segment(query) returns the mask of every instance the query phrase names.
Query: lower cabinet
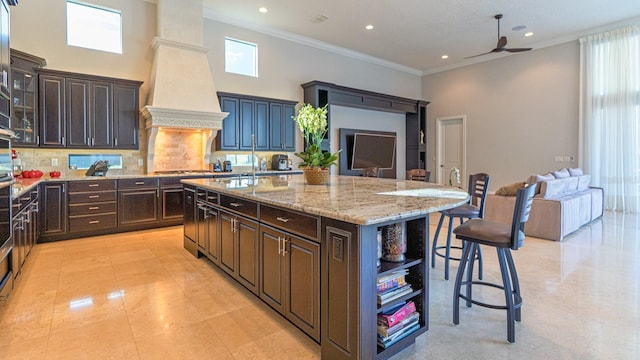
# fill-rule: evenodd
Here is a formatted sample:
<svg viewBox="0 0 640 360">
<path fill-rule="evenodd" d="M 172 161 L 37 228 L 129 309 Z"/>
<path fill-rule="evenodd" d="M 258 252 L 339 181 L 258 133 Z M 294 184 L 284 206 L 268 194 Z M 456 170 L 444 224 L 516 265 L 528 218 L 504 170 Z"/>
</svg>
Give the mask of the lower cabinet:
<svg viewBox="0 0 640 360">
<path fill-rule="evenodd" d="M 184 248 L 188 250 L 193 255 L 197 257 L 198 251 L 196 242 L 197 240 L 197 233 L 196 214 L 197 210 L 196 205 L 196 187 L 186 186 L 184 187 L 183 196 L 184 213 L 183 226 Z"/>
<path fill-rule="evenodd" d="M 279 312 L 315 340 L 320 342 L 320 244 L 269 226 L 260 224 L 260 298 Z"/>
<path fill-rule="evenodd" d="M 155 223 L 160 220 L 159 203 L 159 190 L 157 178 L 130 179 L 118 180 L 118 226 L 137 225 Z"/>
<path fill-rule="evenodd" d="M 65 235 L 67 232 L 67 205 L 66 182 L 47 182 L 40 184 L 41 208 L 40 234 L 43 239 L 49 236 Z"/>
<path fill-rule="evenodd" d="M 38 235 L 38 213 L 39 211 L 38 192 L 37 188 L 32 190 L 13 200 L 12 206 L 14 213 L 12 219 L 13 245 L 12 260 L 13 268 L 12 267 L 14 279 L 19 275 L 22 267 L 36 242 Z"/>
<path fill-rule="evenodd" d="M 219 215 L 220 266 L 220 267 L 235 278 L 243 285 L 251 291 L 258 295 L 258 288 L 259 284 L 258 279 L 258 222 L 220 210 Z"/>
</svg>

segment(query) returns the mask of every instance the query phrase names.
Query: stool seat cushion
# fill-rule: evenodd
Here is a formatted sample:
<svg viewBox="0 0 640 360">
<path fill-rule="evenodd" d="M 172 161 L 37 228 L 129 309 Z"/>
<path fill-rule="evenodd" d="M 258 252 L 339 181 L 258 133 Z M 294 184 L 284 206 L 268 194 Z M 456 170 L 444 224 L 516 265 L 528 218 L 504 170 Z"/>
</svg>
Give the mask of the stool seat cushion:
<svg viewBox="0 0 640 360">
<path fill-rule="evenodd" d="M 511 243 L 511 226 L 501 223 L 488 221 L 481 219 L 473 219 L 464 223 L 453 230 L 457 237 L 464 240 L 501 248 L 504 247 L 510 247 Z M 524 239 L 524 234 L 520 234 L 521 239 Z"/>
<path fill-rule="evenodd" d="M 473 205 L 469 204 L 465 204 L 460 206 L 453 208 L 441 211 L 441 213 L 447 216 L 452 217 L 477 218 L 480 217 L 480 209 Z"/>
</svg>

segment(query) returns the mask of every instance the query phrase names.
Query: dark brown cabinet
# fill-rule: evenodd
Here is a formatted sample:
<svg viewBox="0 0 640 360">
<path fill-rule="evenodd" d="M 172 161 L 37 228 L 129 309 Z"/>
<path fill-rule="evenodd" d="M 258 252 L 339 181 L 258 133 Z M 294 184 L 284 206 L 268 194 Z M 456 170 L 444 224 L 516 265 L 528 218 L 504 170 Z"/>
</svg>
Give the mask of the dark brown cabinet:
<svg viewBox="0 0 640 360">
<path fill-rule="evenodd" d="M 193 255 L 197 257 L 198 253 L 196 241 L 197 241 L 197 231 L 196 216 L 197 212 L 196 191 L 196 187 L 186 186 L 185 185 L 183 194 L 184 208 L 183 230 L 184 244 L 184 248 L 188 250 Z"/>
<path fill-rule="evenodd" d="M 226 272 L 233 276 L 239 282 L 255 294 L 258 294 L 259 279 L 258 274 L 259 267 L 258 262 L 258 222 L 220 210 L 219 214 L 220 240 L 220 267 Z"/>
<path fill-rule="evenodd" d="M 320 342 L 320 244 L 280 230 L 261 224 L 260 229 L 260 298 L 279 312 L 315 340 Z"/>
<path fill-rule="evenodd" d="M 90 148 L 111 149 L 109 148 L 138 149 L 139 128 L 138 99 L 141 82 L 43 69 L 37 69 L 40 79 L 39 97 L 40 111 L 40 146 L 49 147 Z"/>
<path fill-rule="evenodd" d="M 39 125 L 40 141 L 39 145 L 42 147 L 64 147 L 66 143 L 65 99 L 65 81 L 64 77 L 53 75 L 39 75 L 39 87 L 38 91 L 39 95 Z"/>
<path fill-rule="evenodd" d="M 118 180 L 118 226 L 122 226 L 146 224 L 159 222 L 159 190 L 157 178 L 136 178 L 134 179 L 124 179 Z"/>
<path fill-rule="evenodd" d="M 11 86 L 12 90 L 11 113 L 11 119 L 10 128 L 16 133 L 16 137 L 12 141 L 12 146 L 19 147 L 38 147 L 38 142 L 39 127 L 38 120 L 38 95 L 37 91 L 38 87 L 38 77 L 34 69 L 46 65 L 45 60 L 36 56 L 24 53 L 18 50 L 11 49 Z"/>
<path fill-rule="evenodd" d="M 68 197 L 69 225 L 68 229 L 69 233 L 84 232 L 115 228 L 117 224 L 116 205 L 116 180 L 99 179 L 97 180 L 77 181 L 68 183 Z"/>
<path fill-rule="evenodd" d="M 12 256 L 13 272 L 14 278 L 18 276 L 22 267 L 36 242 L 38 234 L 38 189 L 36 188 L 14 199 L 12 203 L 13 216 L 12 220 L 13 242 L 13 249 Z"/>
<path fill-rule="evenodd" d="M 47 182 L 40 184 L 40 194 L 41 198 L 40 205 L 41 210 L 40 215 L 40 238 L 46 240 L 48 236 L 66 235 L 67 231 L 67 194 L 66 192 L 67 182 Z"/>
<path fill-rule="evenodd" d="M 430 103 L 423 101 L 418 101 L 417 112 L 412 114 L 407 114 L 406 119 L 406 169 L 426 169 L 426 161 L 427 147 L 426 143 L 427 127 L 427 105 Z"/>
</svg>

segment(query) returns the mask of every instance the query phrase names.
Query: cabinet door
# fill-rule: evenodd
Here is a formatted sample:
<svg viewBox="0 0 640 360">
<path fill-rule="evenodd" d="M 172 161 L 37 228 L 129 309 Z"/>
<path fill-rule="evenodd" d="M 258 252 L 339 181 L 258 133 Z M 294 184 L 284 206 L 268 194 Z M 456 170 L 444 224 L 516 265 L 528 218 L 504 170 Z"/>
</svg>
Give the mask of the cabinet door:
<svg viewBox="0 0 640 360">
<path fill-rule="evenodd" d="M 64 147 L 65 143 L 66 130 L 65 113 L 65 81 L 63 77 L 44 75 L 39 75 L 39 98 L 40 120 L 40 147 Z"/>
<path fill-rule="evenodd" d="M 41 199 L 40 214 L 41 234 L 46 235 L 54 235 L 65 234 L 67 231 L 67 209 L 66 186 L 66 182 L 46 182 L 41 185 Z"/>
<path fill-rule="evenodd" d="M 252 136 L 254 133 L 254 121 L 255 103 L 253 100 L 241 99 L 239 101 L 239 112 L 240 134 L 240 143 L 239 150 L 251 150 L 252 146 L 251 142 Z"/>
<path fill-rule="evenodd" d="M 288 294 L 285 314 L 287 318 L 315 340 L 319 341 L 320 337 L 320 244 L 292 235 L 287 233 L 285 245 L 286 257 L 287 290 Z"/>
<path fill-rule="evenodd" d="M 37 87 L 35 73 L 30 72 L 19 69 L 13 64 L 11 69 L 12 79 L 12 92 L 11 113 L 11 122 L 10 127 L 15 132 L 17 137 L 12 140 L 12 146 L 28 146 L 33 147 L 38 145 L 37 136 L 38 133 L 36 96 L 35 91 Z"/>
<path fill-rule="evenodd" d="M 220 265 L 220 245 L 218 229 L 218 211 L 214 208 L 209 207 L 207 211 L 208 211 L 207 227 L 207 245 L 206 247 L 207 251 L 206 253 L 208 258 L 215 264 Z"/>
<path fill-rule="evenodd" d="M 285 264 L 285 259 L 281 253 L 281 239 L 284 236 L 282 232 L 261 224 L 260 229 L 260 237 L 259 241 L 260 251 L 260 298 L 280 313 L 284 315 L 285 307 L 285 282 L 284 278 Z"/>
<path fill-rule="evenodd" d="M 197 206 L 196 216 L 197 232 L 196 240 L 199 251 L 206 254 L 206 246 L 208 243 L 207 239 L 207 235 L 208 223 L 207 225 L 208 217 L 208 210 L 206 206 L 202 204 L 198 203 Z"/>
<path fill-rule="evenodd" d="M 292 105 L 283 105 L 283 117 L 281 118 L 283 139 L 282 143 L 284 152 L 285 151 L 291 152 L 295 151 L 296 125 L 295 121 L 292 119 L 295 114 L 295 107 Z"/>
<path fill-rule="evenodd" d="M 269 135 L 269 123 L 270 119 L 269 112 L 269 103 L 264 101 L 255 101 L 254 121 L 253 132 L 254 130 L 255 148 L 257 150 L 269 150 L 270 146 Z"/>
<path fill-rule="evenodd" d="M 236 217 L 236 222 L 237 252 L 238 256 L 237 267 L 237 277 L 238 281 L 258 296 L 259 280 L 258 272 L 259 268 L 258 245 L 258 223 L 254 221 L 240 217 Z"/>
<path fill-rule="evenodd" d="M 113 136 L 112 132 L 113 122 L 113 115 L 112 106 L 113 102 L 112 95 L 112 84 L 108 82 L 102 82 L 92 81 L 90 84 L 90 111 L 88 120 L 90 121 L 90 132 L 91 138 L 90 146 L 97 148 L 113 148 Z"/>
<path fill-rule="evenodd" d="M 114 147 L 122 149 L 139 149 L 139 88 L 136 86 L 129 86 L 118 84 L 114 84 L 113 91 L 113 121 Z"/>
<path fill-rule="evenodd" d="M 217 141 L 219 150 L 235 150 L 239 149 L 240 126 L 239 121 L 239 101 L 237 98 L 221 97 L 220 100 L 222 111 L 230 114 L 223 120 L 222 129 L 217 137 L 219 140 Z"/>
<path fill-rule="evenodd" d="M 89 80 L 66 78 L 66 111 L 67 147 L 82 148 L 88 148 L 91 144 L 91 131 L 89 121 L 89 99 L 90 95 Z"/>
<path fill-rule="evenodd" d="M 183 192 L 184 198 L 184 237 L 195 243 L 197 236 L 195 219 L 196 219 L 195 212 L 196 214 L 196 205 L 195 188 L 185 187 Z"/>
<path fill-rule="evenodd" d="M 277 151 L 282 150 L 283 138 L 283 133 L 282 122 L 281 120 L 283 116 L 283 105 L 278 103 L 270 103 L 270 141 L 271 149 Z"/>
<path fill-rule="evenodd" d="M 183 190 L 181 186 L 176 188 L 165 188 L 161 190 L 162 196 L 162 207 L 161 221 L 170 221 L 183 219 L 184 214 L 183 207 L 184 209 L 183 200 Z"/>
<path fill-rule="evenodd" d="M 118 225 L 132 225 L 153 223 L 159 221 L 158 189 L 146 189 L 144 190 L 118 191 Z"/>
<path fill-rule="evenodd" d="M 219 214 L 220 254 L 220 267 L 226 272 L 234 276 L 237 267 L 236 262 L 236 251 L 235 231 L 234 227 L 235 223 L 235 216 L 221 210 Z"/>
</svg>

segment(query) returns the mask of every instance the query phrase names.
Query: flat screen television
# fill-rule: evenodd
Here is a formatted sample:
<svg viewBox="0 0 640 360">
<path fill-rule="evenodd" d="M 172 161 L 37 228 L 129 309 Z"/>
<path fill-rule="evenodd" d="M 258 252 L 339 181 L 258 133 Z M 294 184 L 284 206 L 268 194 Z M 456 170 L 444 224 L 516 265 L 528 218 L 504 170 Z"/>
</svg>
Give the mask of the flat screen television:
<svg viewBox="0 0 640 360">
<path fill-rule="evenodd" d="M 362 133 L 355 133 L 354 135 L 352 160 L 351 165 L 352 170 L 364 169 L 370 167 L 377 167 L 381 170 L 388 169 L 393 169 L 395 160 L 396 140 L 396 135 L 389 135 Z"/>
</svg>

